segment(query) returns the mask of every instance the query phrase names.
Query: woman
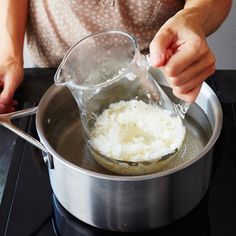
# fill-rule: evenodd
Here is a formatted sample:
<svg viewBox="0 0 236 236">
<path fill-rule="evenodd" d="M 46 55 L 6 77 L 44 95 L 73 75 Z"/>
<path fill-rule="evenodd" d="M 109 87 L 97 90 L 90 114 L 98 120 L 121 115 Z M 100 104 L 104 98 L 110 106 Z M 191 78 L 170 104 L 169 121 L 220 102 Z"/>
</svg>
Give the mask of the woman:
<svg viewBox="0 0 236 236">
<path fill-rule="evenodd" d="M 69 1 L 43 0 L 0 0 L 1 5 L 0 10 L 0 85 L 2 89 L 0 96 L 0 113 L 14 111 L 16 103 L 13 98 L 15 92 L 23 79 L 23 47 L 24 37 L 26 31 L 29 49 L 34 63 L 41 67 L 57 67 L 66 51 L 77 41 L 87 35 L 94 32 L 107 29 L 114 29 L 126 31 L 137 38 L 141 51 L 146 51 L 150 48 L 152 66 L 161 67 L 169 81 L 175 95 L 180 98 L 192 103 L 196 98 L 204 80 L 215 72 L 215 58 L 206 41 L 206 37 L 217 29 L 225 19 L 231 7 L 231 0 L 149 0 L 76 0 Z"/>
</svg>

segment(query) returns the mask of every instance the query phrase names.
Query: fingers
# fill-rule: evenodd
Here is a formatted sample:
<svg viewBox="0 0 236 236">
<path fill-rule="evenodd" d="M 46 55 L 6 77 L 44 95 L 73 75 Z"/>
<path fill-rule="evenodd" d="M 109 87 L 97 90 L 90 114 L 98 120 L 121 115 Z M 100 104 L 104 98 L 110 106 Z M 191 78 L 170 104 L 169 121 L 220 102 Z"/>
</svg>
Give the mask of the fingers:
<svg viewBox="0 0 236 236">
<path fill-rule="evenodd" d="M 201 55 L 201 57 L 197 57 L 195 61 L 191 64 L 187 63 L 185 68 L 184 66 L 183 69 L 177 71 L 173 69 L 172 68 L 170 73 L 170 69 L 172 65 L 168 63 L 168 68 L 166 65 L 163 70 L 167 77 L 170 85 L 173 89 L 173 91 L 177 96 L 178 97 L 185 100 L 186 101 L 190 102 L 194 102 L 197 96 L 196 91 L 201 91 L 198 89 L 205 79 L 206 79 L 210 76 L 215 72 L 215 58 L 211 51 L 209 51 L 205 54 Z M 181 58 L 178 59 L 181 60 Z M 172 57 L 170 60 L 171 61 Z M 175 63 L 174 66 L 176 65 Z"/>
<path fill-rule="evenodd" d="M 23 68 L 21 65 L 15 64 L 10 64 L 12 65 L 3 67 L 5 66 L 0 67 L 0 86 L 2 89 L 2 91 L 0 91 L 0 113 L 5 113 L 14 111 L 17 104 L 17 101 L 13 99 L 14 94 L 16 90 L 20 84 L 23 79 Z"/>
<path fill-rule="evenodd" d="M 189 82 L 194 78 L 196 77 L 200 74 L 202 74 L 202 76 L 206 78 L 215 72 L 215 58 L 213 54 L 209 52 L 206 56 L 205 54 L 197 60 L 197 61 L 190 65 L 184 70 L 179 73 L 174 72 L 170 73 L 169 72 L 167 68 L 164 69 L 165 73 L 168 77 L 169 83 L 173 86 L 183 86 L 184 89 L 184 86 L 189 87 L 185 84 Z M 186 91 L 186 89 L 191 90 L 192 88 L 185 88 Z"/>
<path fill-rule="evenodd" d="M 189 75 L 189 76 L 185 83 L 182 82 L 180 78 L 184 78 L 185 76 L 181 74 L 180 75 L 179 77 L 168 77 L 168 81 L 173 90 L 173 93 L 179 98 L 184 100 L 188 102 L 194 102 L 198 94 L 196 94 L 196 91 L 201 91 L 197 89 L 204 81 L 205 80 L 215 72 L 215 66 L 214 64 L 206 68 L 199 73 L 195 75 Z M 183 74 L 188 74 L 188 72 L 183 72 Z M 180 82 L 180 83 L 177 82 L 181 81 Z"/>
<path fill-rule="evenodd" d="M 9 79 L 5 81 L 3 85 L 3 89 L 0 95 L 0 103 L 3 104 L 11 104 L 12 100 L 15 90 L 15 84 L 12 84 L 11 80 Z"/>
<path fill-rule="evenodd" d="M 201 91 L 199 90 L 198 89 L 200 85 L 200 88 L 204 80 L 214 73 L 215 69 L 215 67 L 214 66 L 210 66 L 210 67 L 200 73 L 194 77 L 191 77 L 191 80 L 190 80 L 186 83 L 180 86 L 176 86 L 172 84 L 174 83 L 169 82 L 171 85 L 174 94 L 181 99 L 182 99 L 188 102 L 194 102 L 198 94 L 196 94 L 197 91 Z M 170 80 L 174 80 L 176 78 L 169 78 Z"/>
<path fill-rule="evenodd" d="M 194 89 L 191 89 L 193 90 L 186 92 L 188 93 L 179 93 L 178 90 L 173 89 L 173 94 L 177 97 L 187 102 L 194 102 L 196 99 L 201 89 L 202 84 L 197 85 L 199 86 L 194 87 Z"/>
<path fill-rule="evenodd" d="M 16 68 L 16 69 L 8 71 L 3 77 L 2 75 L 1 81 L 2 85 L 0 85 L 3 89 L 0 95 L 0 103 L 2 103 L 6 104 L 11 102 L 13 98 L 15 92 L 18 87 L 23 79 L 23 68 Z"/>
<path fill-rule="evenodd" d="M 15 111 L 15 106 L 17 105 L 17 101 L 12 99 L 12 95 L 11 95 L 8 97 L 7 95 L 6 97 L 1 95 L 3 94 L 4 95 L 4 93 L 8 93 L 4 91 L 5 89 L 4 87 L 3 92 L 1 93 L 0 96 L 0 114 L 3 113 L 7 113 Z M 1 84 L 0 86 L 2 87 Z"/>
<path fill-rule="evenodd" d="M 15 106 L 11 105 L 13 106 L 10 105 L 0 104 L 0 113 L 7 113 L 15 111 Z"/>
</svg>

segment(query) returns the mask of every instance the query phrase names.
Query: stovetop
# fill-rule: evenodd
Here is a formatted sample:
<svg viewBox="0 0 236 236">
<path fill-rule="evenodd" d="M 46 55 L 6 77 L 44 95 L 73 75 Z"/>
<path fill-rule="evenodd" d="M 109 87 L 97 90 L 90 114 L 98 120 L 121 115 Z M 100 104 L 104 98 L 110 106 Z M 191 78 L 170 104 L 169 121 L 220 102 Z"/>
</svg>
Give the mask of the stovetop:
<svg viewBox="0 0 236 236">
<path fill-rule="evenodd" d="M 43 236 L 51 236 L 56 235 L 56 231 L 62 235 L 121 235 L 121 233 L 110 232 L 95 228 L 84 223 L 72 216 L 62 207 L 53 194 L 50 186 L 47 168 L 42 159 L 42 155 L 41 151 L 0 126 L 0 235 L 13 236 L 26 236 L 30 235 Z M 235 138 L 236 130 L 236 71 L 225 71 L 217 71 L 215 75 L 207 80 L 208 84 L 213 88 L 220 100 L 222 105 L 224 116 L 223 128 L 220 136 L 214 147 L 214 152 L 213 171 L 210 186 L 206 194 L 198 206 L 186 216 L 165 227 L 152 231 L 138 233 L 122 233 L 131 235 L 159 235 L 164 236 L 181 235 L 188 235 L 231 236 L 236 235 L 236 146 Z M 54 69 L 35 69 L 25 69 L 25 79 L 22 85 L 18 90 L 16 94 L 16 98 L 19 102 L 19 109 L 30 107 L 39 102 L 41 97 L 47 89 L 53 82 Z M 32 136 L 37 137 L 35 125 L 35 116 L 19 119 L 16 124 Z"/>
</svg>

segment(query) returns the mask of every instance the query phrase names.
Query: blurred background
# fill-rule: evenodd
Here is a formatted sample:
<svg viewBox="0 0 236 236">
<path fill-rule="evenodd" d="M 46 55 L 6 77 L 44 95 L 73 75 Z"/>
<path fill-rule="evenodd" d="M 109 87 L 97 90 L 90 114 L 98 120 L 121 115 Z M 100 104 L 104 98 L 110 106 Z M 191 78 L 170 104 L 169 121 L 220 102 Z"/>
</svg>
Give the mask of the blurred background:
<svg viewBox="0 0 236 236">
<path fill-rule="evenodd" d="M 208 37 L 208 42 L 212 50 L 215 54 L 217 62 L 216 63 L 216 69 L 228 69 L 235 70 L 236 68 L 236 1 L 233 0 L 233 3 L 231 11 L 229 15 L 225 21 L 222 25 L 215 33 Z M 25 68 L 34 66 L 30 59 L 30 57 L 26 47 L 25 45 L 24 54 L 24 66 Z"/>
</svg>

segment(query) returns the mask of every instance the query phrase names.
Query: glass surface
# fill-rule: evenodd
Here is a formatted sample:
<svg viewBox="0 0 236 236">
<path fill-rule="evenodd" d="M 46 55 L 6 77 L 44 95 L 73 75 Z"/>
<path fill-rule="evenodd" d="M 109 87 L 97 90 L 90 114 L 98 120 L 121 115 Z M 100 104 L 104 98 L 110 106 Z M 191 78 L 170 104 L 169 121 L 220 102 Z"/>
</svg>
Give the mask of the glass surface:
<svg viewBox="0 0 236 236">
<path fill-rule="evenodd" d="M 166 160 L 173 156 L 182 146 L 185 136 L 185 128 L 179 115 L 170 99 L 164 92 L 153 77 L 149 75 L 148 69 L 149 67 L 148 58 L 141 54 L 135 39 L 128 34 L 120 31 L 105 31 L 93 34 L 83 39 L 77 43 L 67 52 L 58 68 L 54 78 L 56 85 L 64 85 L 68 87 L 77 103 L 80 113 L 85 140 L 91 151 L 92 156 L 104 167 L 116 173 L 129 174 L 133 175 L 152 173 L 157 171 L 151 163 L 161 160 Z M 155 121 L 145 122 L 146 113 L 152 113 L 152 117 L 159 117 Z M 97 125 L 99 120 L 109 128 L 109 122 L 113 128 L 115 123 L 117 128 L 102 130 L 101 125 Z M 129 127 L 130 137 L 125 141 L 121 138 L 127 127 Z M 141 166 L 134 172 L 127 166 Z M 160 135 L 165 128 L 165 136 L 172 137 L 167 141 L 164 135 Z M 151 165 L 143 165 L 143 161 L 149 161 Z M 169 125 L 174 125 L 176 129 L 168 129 Z M 125 163 L 125 172 L 122 171 L 122 167 Z M 157 131 L 155 136 L 152 134 L 154 129 Z M 145 159 L 143 154 L 144 150 L 149 150 L 149 152 L 145 152 Z M 107 117 L 103 118 L 103 113 L 107 113 Z M 180 131 L 177 135 L 173 133 L 177 130 Z M 112 143 L 110 137 L 113 137 L 114 143 Z M 152 126 L 147 127 L 149 122 Z M 115 109 L 110 109 L 112 105 Z M 140 120 L 136 121 L 139 116 Z"/>
</svg>

